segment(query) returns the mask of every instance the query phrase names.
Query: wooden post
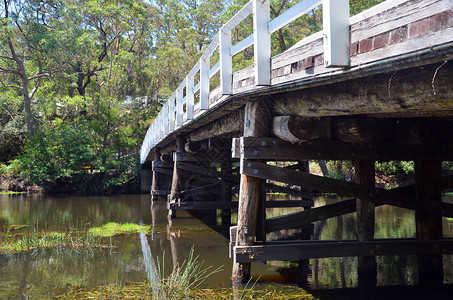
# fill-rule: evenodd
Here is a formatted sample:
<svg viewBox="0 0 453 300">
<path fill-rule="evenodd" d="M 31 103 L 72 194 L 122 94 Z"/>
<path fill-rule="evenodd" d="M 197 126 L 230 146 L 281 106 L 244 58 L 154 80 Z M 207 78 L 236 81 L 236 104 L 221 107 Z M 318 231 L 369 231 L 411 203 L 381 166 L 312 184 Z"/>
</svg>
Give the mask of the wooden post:
<svg viewBox="0 0 453 300">
<path fill-rule="evenodd" d="M 239 199 L 236 246 L 244 246 L 253 245 L 256 239 L 258 215 L 258 209 L 259 203 L 265 201 L 265 193 L 264 186 L 265 180 L 245 175 L 241 175 Z M 244 131 L 244 136 L 249 137 L 263 137 L 268 135 L 271 127 L 272 116 L 271 115 L 270 105 L 265 101 L 248 101 L 245 108 Z M 237 284 L 245 283 L 250 279 L 251 263 L 239 263 L 233 262 L 232 283 Z M 257 230 L 264 230 L 264 227 Z M 243 162 L 241 160 L 241 170 Z"/>
<path fill-rule="evenodd" d="M 231 202 L 232 198 L 232 190 L 231 181 L 227 180 L 228 177 L 232 177 L 232 166 L 231 161 L 227 161 L 222 164 L 221 169 L 222 178 L 221 187 L 221 200 L 223 203 L 227 203 Z M 222 212 L 222 226 L 231 226 L 231 209 L 223 209 Z"/>
<path fill-rule="evenodd" d="M 306 286 L 308 283 L 308 275 L 310 272 L 309 259 L 302 259 L 297 262 L 300 275 L 300 281 L 299 281 L 302 286 Z M 301 239 L 304 240 L 310 240 L 313 234 L 314 228 L 314 224 L 310 224 L 302 226 Z M 310 172 L 309 165 L 309 161 L 298 161 L 299 172 L 303 172 L 309 174 Z M 311 192 L 302 186 L 300 186 L 301 190 L 307 193 Z M 303 207 L 305 211 L 311 208 L 310 204 Z"/>
<path fill-rule="evenodd" d="M 158 199 L 157 192 L 159 189 L 159 174 L 158 172 L 153 170 L 152 177 L 151 196 L 151 200 L 153 201 Z M 158 147 L 155 151 L 154 156 L 154 160 L 155 162 L 160 161 L 160 150 Z"/>
<path fill-rule="evenodd" d="M 374 203 L 364 200 L 358 198 L 356 202 L 357 216 L 357 221 L 358 241 L 365 241 L 372 240 L 374 236 L 375 208 Z M 370 288 L 376 287 L 376 279 L 377 273 L 376 264 L 376 260 L 374 256 L 359 256 L 358 273 L 358 288 L 363 291 Z M 375 186 L 375 162 L 370 160 L 357 160 L 355 163 L 355 174 L 357 183 L 368 186 L 373 187 Z"/>
<path fill-rule="evenodd" d="M 183 171 L 177 167 L 177 159 L 174 159 L 174 164 L 172 181 L 171 190 L 168 201 L 171 203 L 175 203 L 179 200 L 181 191 L 183 186 Z M 184 151 L 185 142 L 184 140 L 184 136 L 180 135 L 176 137 L 176 153 L 183 153 Z M 169 211 L 169 217 L 173 218 L 176 217 L 176 211 L 171 209 Z"/>
<path fill-rule="evenodd" d="M 441 161 L 415 161 L 415 178 L 417 201 L 420 209 L 416 211 L 415 215 L 416 225 L 416 238 L 424 240 L 433 240 L 442 238 L 442 217 L 429 214 L 424 211 L 423 208 L 433 204 L 429 202 L 441 202 L 441 189 L 440 185 L 441 179 Z M 443 284 L 443 272 L 442 255 L 418 255 L 419 264 L 418 268 L 419 276 L 419 285 L 428 286 L 439 286 Z M 424 201 L 419 199 L 418 197 L 422 197 L 430 200 Z"/>
</svg>

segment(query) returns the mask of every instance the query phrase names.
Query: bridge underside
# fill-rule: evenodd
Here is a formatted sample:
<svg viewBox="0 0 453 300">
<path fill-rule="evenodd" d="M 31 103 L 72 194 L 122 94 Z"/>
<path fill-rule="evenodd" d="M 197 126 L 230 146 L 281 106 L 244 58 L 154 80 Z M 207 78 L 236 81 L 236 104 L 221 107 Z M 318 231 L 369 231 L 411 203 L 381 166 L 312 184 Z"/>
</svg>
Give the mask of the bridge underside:
<svg viewBox="0 0 453 300">
<path fill-rule="evenodd" d="M 249 97 L 226 104 L 221 116 L 212 116 L 197 127 L 183 130 L 156 150 L 152 164 L 154 179 L 151 193 L 156 200 L 158 195 L 167 196 L 171 216 L 176 216 L 176 210 L 185 210 L 211 224 L 231 225 L 231 213 L 238 210 L 238 225 L 231 227 L 230 255 L 236 261 L 233 277 L 240 281 L 249 278 L 251 261 L 290 260 L 306 264 L 307 257 L 360 256 L 360 285 L 374 286 L 376 279 L 375 255 L 418 254 L 420 261 L 420 283 L 439 285 L 443 281 L 442 254 L 453 253 L 453 241 L 442 237 L 442 216 L 453 217 L 453 205 L 441 202 L 441 192 L 453 188 L 453 178 L 441 176 L 441 161 L 453 161 L 453 63 L 443 61 L 420 67 L 416 67 L 294 91 Z M 385 204 L 416 210 L 417 240 L 373 240 L 374 226 L 374 207 Z M 374 161 L 413 160 L 416 166 L 415 185 L 391 190 L 375 189 Z M 359 237 L 354 241 L 313 241 L 312 223 L 357 211 Z M 307 160 L 354 160 L 356 184 L 309 174 Z M 313 191 L 335 193 L 352 199 L 313 209 Z M 265 207 L 302 207 L 302 212 L 271 219 L 265 219 Z M 298 200 L 278 201 L 266 200 L 266 192 L 277 192 L 291 195 Z"/>
<path fill-rule="evenodd" d="M 386 15 L 351 23 L 351 68 L 329 72 L 322 65 L 322 36 L 272 59 L 272 86 L 254 86 L 253 70 L 244 70 L 233 74 L 234 94 L 227 96 L 213 96 L 210 100 L 213 108 L 203 112 L 195 112 L 195 118 L 161 138 L 149 151 L 142 165 L 153 170 L 152 196 L 155 200 L 159 195 L 167 197 L 170 216 L 175 218 L 177 210 L 186 210 L 210 224 L 232 225 L 231 213 L 237 211 L 237 225 L 230 228 L 230 256 L 234 260 L 233 281 L 248 282 L 251 261 L 292 260 L 306 267 L 308 258 L 351 256 L 359 257 L 359 286 L 366 289 L 376 286 L 376 255 L 417 254 L 419 261 L 419 285 L 440 286 L 443 281 L 442 255 L 453 253 L 453 240 L 442 236 L 442 217 L 453 217 L 453 205 L 442 201 L 441 192 L 453 189 L 453 177 L 442 173 L 442 161 L 453 161 L 453 10 L 443 0 L 429 0 L 424 7 L 418 7 L 420 1 L 406 1 Z M 416 238 L 408 240 L 394 239 L 374 240 L 374 208 L 379 205 L 391 205 L 415 211 Z M 414 185 L 387 190 L 375 187 L 375 161 L 415 161 Z M 357 217 L 357 239 L 352 241 L 321 241 L 313 232 L 313 223 L 355 212 Z M 350 160 L 354 163 L 355 183 L 310 174 L 308 160 Z M 315 192 L 327 192 L 350 198 L 335 204 L 314 207 L 313 196 Z M 300 212 L 275 218 L 266 218 L 267 207 L 301 207 Z M 268 192 L 277 192 L 293 196 L 295 200 L 269 201 Z M 422 23 L 434 32 L 420 36 Z M 383 36 L 390 44 L 378 45 Z M 415 19 L 407 20 L 410 10 Z"/>
</svg>

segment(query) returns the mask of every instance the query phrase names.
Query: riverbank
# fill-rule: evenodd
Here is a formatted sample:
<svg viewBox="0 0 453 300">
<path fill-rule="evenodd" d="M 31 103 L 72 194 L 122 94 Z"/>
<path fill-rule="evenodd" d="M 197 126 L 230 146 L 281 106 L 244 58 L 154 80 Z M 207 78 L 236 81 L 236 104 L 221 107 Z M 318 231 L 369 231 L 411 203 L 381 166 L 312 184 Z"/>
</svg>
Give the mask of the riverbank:
<svg viewBox="0 0 453 300">
<path fill-rule="evenodd" d="M 49 183 L 41 185 L 34 184 L 20 177 L 8 174 L 0 174 L 0 192 L 19 192 L 32 193 L 55 194 L 88 195 L 92 196 L 97 195 L 132 194 L 136 194 L 140 193 L 140 178 L 131 174 L 126 174 L 117 172 L 105 173 L 97 172 L 99 173 L 91 173 L 59 179 Z"/>
</svg>

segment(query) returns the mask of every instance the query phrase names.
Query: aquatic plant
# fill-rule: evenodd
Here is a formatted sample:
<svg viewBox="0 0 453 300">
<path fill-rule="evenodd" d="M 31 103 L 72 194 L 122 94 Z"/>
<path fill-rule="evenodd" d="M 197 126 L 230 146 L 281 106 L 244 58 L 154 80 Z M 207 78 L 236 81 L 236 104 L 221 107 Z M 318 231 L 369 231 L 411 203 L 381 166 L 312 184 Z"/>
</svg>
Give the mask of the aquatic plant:
<svg viewBox="0 0 453 300">
<path fill-rule="evenodd" d="M 150 231 L 150 226 L 141 225 L 130 223 L 121 224 L 113 222 L 110 222 L 100 227 L 94 227 L 89 229 L 88 233 L 94 235 L 94 236 L 107 237 L 123 234 L 139 233 L 142 232 L 146 234 Z"/>
</svg>

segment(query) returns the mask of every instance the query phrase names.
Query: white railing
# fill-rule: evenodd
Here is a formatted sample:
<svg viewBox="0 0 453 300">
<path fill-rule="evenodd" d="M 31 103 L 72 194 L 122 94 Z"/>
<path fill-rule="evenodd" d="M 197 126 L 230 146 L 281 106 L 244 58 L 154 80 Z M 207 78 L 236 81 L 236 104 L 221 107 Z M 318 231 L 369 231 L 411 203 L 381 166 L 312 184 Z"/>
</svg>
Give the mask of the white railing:
<svg viewBox="0 0 453 300">
<path fill-rule="evenodd" d="M 209 99 L 210 85 L 210 79 L 220 71 L 220 90 L 222 95 L 233 95 L 233 88 L 232 57 L 250 46 L 254 45 L 254 55 L 255 85 L 260 86 L 267 86 L 271 84 L 271 34 L 287 25 L 322 4 L 323 11 L 324 59 L 326 67 L 345 66 L 349 65 L 349 0 L 302 0 L 274 19 L 270 20 L 270 7 L 269 0 L 253 0 L 248 3 L 227 22 L 214 37 L 207 47 L 199 60 L 164 105 L 147 132 L 141 148 L 140 161 L 144 163 L 149 151 L 169 134 L 194 118 L 195 105 L 202 112 L 210 109 Z M 231 31 L 252 13 L 253 15 L 253 34 L 232 46 Z M 210 69 L 210 58 L 219 49 L 219 61 Z M 198 83 L 194 86 L 196 73 L 200 73 Z M 195 104 L 195 96 L 198 92 L 200 100 Z"/>
</svg>

